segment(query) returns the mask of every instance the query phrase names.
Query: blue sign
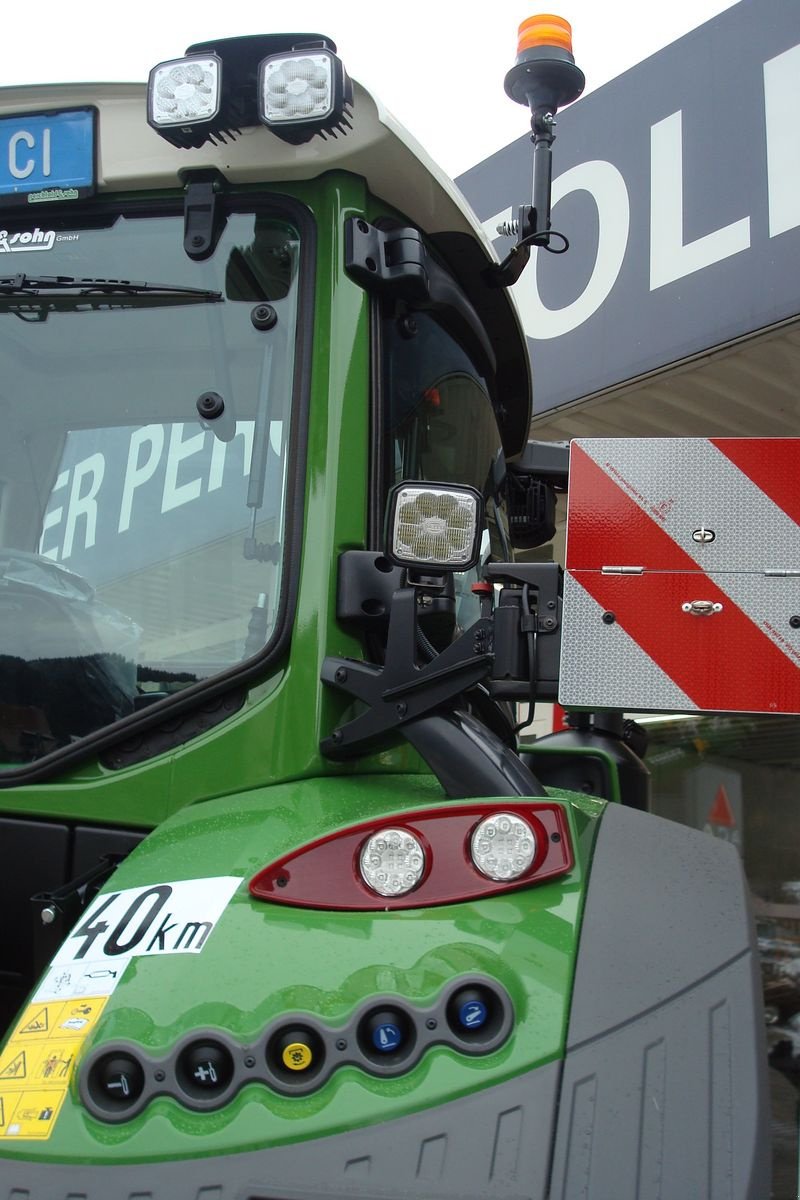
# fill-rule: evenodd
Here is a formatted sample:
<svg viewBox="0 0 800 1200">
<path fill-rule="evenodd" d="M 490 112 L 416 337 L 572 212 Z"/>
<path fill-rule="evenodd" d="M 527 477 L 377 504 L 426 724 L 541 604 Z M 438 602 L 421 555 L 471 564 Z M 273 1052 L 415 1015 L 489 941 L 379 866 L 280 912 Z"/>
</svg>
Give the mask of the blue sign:
<svg viewBox="0 0 800 1200">
<path fill-rule="evenodd" d="M 400 1028 L 394 1023 L 386 1022 L 378 1025 L 374 1030 L 372 1034 L 373 1043 L 377 1050 L 384 1053 L 388 1053 L 397 1049 L 403 1040 Z"/>
<path fill-rule="evenodd" d="M 486 1022 L 488 1014 L 486 1006 L 483 1002 L 476 1000 L 465 1002 L 460 1008 L 458 1014 L 461 1025 L 466 1028 L 470 1029 L 482 1027 Z"/>
<path fill-rule="evenodd" d="M 75 199 L 91 193 L 94 186 L 94 135 L 95 113 L 93 109 L 81 109 L 45 114 L 26 114 L 0 120 L 0 204 L 7 205 L 16 203 L 25 198 L 28 205 Z"/>
</svg>

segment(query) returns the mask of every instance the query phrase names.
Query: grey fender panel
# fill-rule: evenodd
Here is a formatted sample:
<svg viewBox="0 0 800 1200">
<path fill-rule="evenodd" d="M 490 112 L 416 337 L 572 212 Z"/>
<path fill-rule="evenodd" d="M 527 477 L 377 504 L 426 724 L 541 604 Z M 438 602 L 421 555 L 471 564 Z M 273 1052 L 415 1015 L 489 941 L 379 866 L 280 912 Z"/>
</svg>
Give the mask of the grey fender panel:
<svg viewBox="0 0 800 1200">
<path fill-rule="evenodd" d="M 332 1137 L 243 1154 L 157 1164 L 97 1166 L 30 1163 L 0 1159 L 0 1200 L 276 1200 L 487 1200 L 545 1200 L 560 1063 L 552 1063 L 500 1085 L 418 1114 Z"/>
<path fill-rule="evenodd" d="M 551 1200 L 763 1200 L 770 1195 L 768 1106 L 761 987 L 744 877 L 735 849 L 709 836 L 635 811 L 609 806 L 603 817 L 593 860 L 578 958 L 553 1163 Z"/>
</svg>

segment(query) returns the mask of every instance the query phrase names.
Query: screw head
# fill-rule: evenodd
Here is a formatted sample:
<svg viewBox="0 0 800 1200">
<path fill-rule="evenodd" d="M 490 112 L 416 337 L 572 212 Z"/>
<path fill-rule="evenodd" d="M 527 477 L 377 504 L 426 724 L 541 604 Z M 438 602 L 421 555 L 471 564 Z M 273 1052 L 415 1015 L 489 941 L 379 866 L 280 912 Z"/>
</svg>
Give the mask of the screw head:
<svg viewBox="0 0 800 1200">
<path fill-rule="evenodd" d="M 225 404 L 223 399 L 219 393 L 212 391 L 203 393 L 199 396 L 196 402 L 196 406 L 199 414 L 202 418 L 209 420 L 213 420 L 221 416 L 225 409 Z"/>
<path fill-rule="evenodd" d="M 602 618 L 603 623 L 610 625 L 614 624 L 616 620 L 615 614 L 611 611 L 607 611 L 603 613 Z"/>
<path fill-rule="evenodd" d="M 251 1055 L 247 1055 L 244 1059 L 244 1064 L 246 1068 L 252 1069 L 256 1064 L 256 1058 Z"/>
<path fill-rule="evenodd" d="M 347 1039 L 343 1038 L 339 1038 L 336 1042 L 336 1046 L 337 1050 L 342 1051 L 346 1050 L 348 1045 Z"/>
<path fill-rule="evenodd" d="M 396 704 L 396 709 L 397 715 L 401 718 L 405 716 L 408 710 L 407 702 L 402 701 Z"/>
<path fill-rule="evenodd" d="M 251 322 L 255 328 L 262 331 L 271 329 L 277 323 L 278 317 L 276 310 L 271 304 L 257 304 L 251 312 Z"/>
<path fill-rule="evenodd" d="M 438 1022 L 436 1018 L 430 1017 L 427 1018 L 425 1023 L 428 1030 L 434 1030 L 438 1027 Z"/>
<path fill-rule="evenodd" d="M 154 1077 L 155 1081 L 160 1083 L 164 1081 L 166 1077 L 166 1072 L 162 1069 L 157 1069 L 154 1073 Z"/>
<path fill-rule="evenodd" d="M 793 615 L 790 619 L 789 623 L 792 629 L 800 629 L 800 615 Z"/>
<path fill-rule="evenodd" d="M 338 683 L 343 683 L 347 680 L 348 676 L 347 670 L 342 667 L 338 667 L 335 673 L 335 681 Z"/>
<path fill-rule="evenodd" d="M 418 334 L 418 324 L 416 320 L 413 316 L 403 316 L 398 322 L 398 329 L 401 336 L 407 340 L 413 339 Z"/>
</svg>

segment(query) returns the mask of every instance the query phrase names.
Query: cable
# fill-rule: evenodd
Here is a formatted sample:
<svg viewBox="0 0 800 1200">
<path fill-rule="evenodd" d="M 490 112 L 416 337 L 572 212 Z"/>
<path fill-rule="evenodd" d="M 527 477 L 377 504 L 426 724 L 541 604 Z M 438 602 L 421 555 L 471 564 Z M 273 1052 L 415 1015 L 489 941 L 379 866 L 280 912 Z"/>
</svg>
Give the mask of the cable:
<svg viewBox="0 0 800 1200">
<path fill-rule="evenodd" d="M 536 686 L 537 681 L 536 672 L 537 639 L 538 635 L 536 614 L 531 612 L 529 604 L 529 586 L 526 582 L 522 588 L 522 603 L 523 613 L 520 626 L 522 631 L 526 634 L 529 668 L 529 685 L 528 718 L 514 727 L 514 735 L 518 734 L 533 723 L 535 716 Z"/>
</svg>

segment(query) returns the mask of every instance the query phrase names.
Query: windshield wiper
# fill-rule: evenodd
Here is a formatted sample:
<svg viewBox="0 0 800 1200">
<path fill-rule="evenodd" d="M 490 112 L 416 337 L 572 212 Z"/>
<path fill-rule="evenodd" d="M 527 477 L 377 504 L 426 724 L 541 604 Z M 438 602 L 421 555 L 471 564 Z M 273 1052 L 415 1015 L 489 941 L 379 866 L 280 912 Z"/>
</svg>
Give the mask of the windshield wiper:
<svg viewBox="0 0 800 1200">
<path fill-rule="evenodd" d="M 70 292 L 77 296 L 116 295 L 134 296 L 143 295 L 172 295 L 211 302 L 223 301 L 222 292 L 185 286 L 110 279 L 79 278 L 67 276 L 33 276 L 18 274 L 14 276 L 0 277 L 0 297 L 11 296 L 48 295 L 54 292 Z"/>
<path fill-rule="evenodd" d="M 13 276 L 0 277 L 0 312 L 10 312 L 25 321 L 44 322 L 52 311 L 77 312 L 108 309 L 174 306 L 188 304 L 224 302 L 222 292 L 184 286 L 124 280 L 79 278 L 67 276 L 34 276 L 20 274 Z"/>
</svg>

